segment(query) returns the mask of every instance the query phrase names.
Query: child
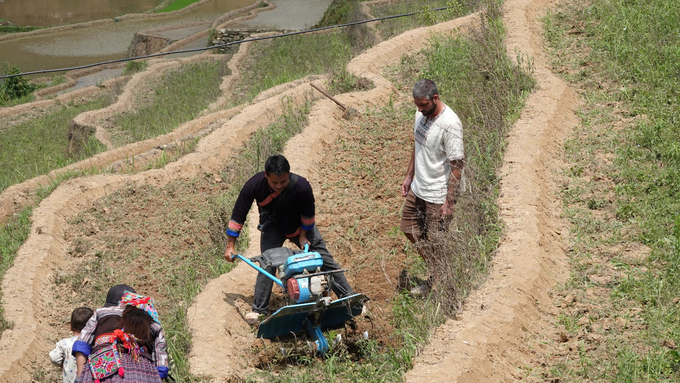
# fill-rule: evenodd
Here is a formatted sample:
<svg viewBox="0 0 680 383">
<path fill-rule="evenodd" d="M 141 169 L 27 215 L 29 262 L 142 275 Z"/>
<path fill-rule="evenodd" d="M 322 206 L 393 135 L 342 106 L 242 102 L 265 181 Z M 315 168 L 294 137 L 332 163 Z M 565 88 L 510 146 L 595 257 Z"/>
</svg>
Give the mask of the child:
<svg viewBox="0 0 680 383">
<path fill-rule="evenodd" d="M 93 314 L 92 309 L 85 307 L 79 307 L 72 312 L 70 324 L 70 329 L 73 335 L 69 338 L 63 339 L 56 343 L 56 348 L 49 353 L 52 363 L 63 368 L 63 383 L 71 383 L 75 382 L 77 369 L 75 356 L 71 356 L 73 344 L 88 321 Z"/>
</svg>

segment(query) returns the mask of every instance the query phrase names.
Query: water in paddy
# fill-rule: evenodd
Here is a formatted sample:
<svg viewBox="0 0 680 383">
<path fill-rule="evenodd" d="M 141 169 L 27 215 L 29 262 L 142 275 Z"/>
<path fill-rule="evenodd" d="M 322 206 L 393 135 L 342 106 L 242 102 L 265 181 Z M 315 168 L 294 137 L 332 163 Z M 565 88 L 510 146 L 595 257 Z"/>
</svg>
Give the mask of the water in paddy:
<svg viewBox="0 0 680 383">
<path fill-rule="evenodd" d="M 135 32 L 153 28 L 172 26 L 180 26 L 187 23 L 202 22 L 208 23 L 227 12 L 253 4 L 256 0 L 214 0 L 185 13 L 177 15 L 157 16 L 153 18 L 123 20 L 116 22 L 89 26 L 33 36 L 9 36 L 0 42 L 0 58 L 20 67 L 23 72 L 70 67 L 123 58 Z M 5 0 L 6 4 L 10 2 L 42 3 L 59 2 L 74 4 L 92 3 L 103 4 L 128 2 L 123 0 L 18 0 Z M 160 0 L 134 0 L 140 4 L 147 2 L 146 9 L 152 8 Z M 7 18 L 1 12 L 0 18 Z M 0 13 L 3 9 L 0 4 Z"/>
<path fill-rule="evenodd" d="M 116 17 L 124 14 L 144 12 L 160 4 L 164 0 L 4 0 L 0 5 L 0 18 L 5 19 L 16 25 L 47 27 Z"/>
</svg>

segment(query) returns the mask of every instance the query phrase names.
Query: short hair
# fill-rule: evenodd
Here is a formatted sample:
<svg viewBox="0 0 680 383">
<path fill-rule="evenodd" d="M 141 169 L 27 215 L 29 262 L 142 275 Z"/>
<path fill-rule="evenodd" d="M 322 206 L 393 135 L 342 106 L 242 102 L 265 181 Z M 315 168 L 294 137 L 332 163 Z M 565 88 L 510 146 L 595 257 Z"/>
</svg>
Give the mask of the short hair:
<svg viewBox="0 0 680 383">
<path fill-rule="evenodd" d="M 413 98 L 420 99 L 424 99 L 431 100 L 434 96 L 439 94 L 438 89 L 436 85 L 432 80 L 426 79 L 421 79 L 414 85 L 413 90 Z"/>
<path fill-rule="evenodd" d="M 265 174 L 284 175 L 290 173 L 290 167 L 289 163 L 286 158 L 282 155 L 273 155 L 268 158 L 265 163 Z"/>
<path fill-rule="evenodd" d="M 80 307 L 73 310 L 70 323 L 71 331 L 75 331 L 79 332 L 83 329 L 90 318 L 93 314 L 93 310 L 87 307 Z"/>
</svg>

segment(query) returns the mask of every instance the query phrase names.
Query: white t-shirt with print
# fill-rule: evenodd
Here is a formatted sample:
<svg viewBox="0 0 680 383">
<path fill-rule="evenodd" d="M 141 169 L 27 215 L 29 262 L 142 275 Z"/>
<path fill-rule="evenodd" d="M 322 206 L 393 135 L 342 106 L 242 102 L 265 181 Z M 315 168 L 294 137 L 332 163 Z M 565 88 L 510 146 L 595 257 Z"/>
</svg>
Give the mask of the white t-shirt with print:
<svg viewBox="0 0 680 383">
<path fill-rule="evenodd" d="M 431 203 L 443 204 L 446 200 L 450 170 L 450 161 L 464 159 L 463 133 L 462 124 L 458 116 L 448 106 L 444 105 L 444 109 L 440 115 L 434 118 L 427 118 L 420 112 L 416 110 L 414 127 L 415 143 L 415 156 L 414 161 L 415 173 L 411 188 L 416 196 Z"/>
<path fill-rule="evenodd" d="M 71 355 L 73 344 L 78 339 L 77 335 L 72 337 L 63 339 L 57 342 L 54 349 L 49 354 L 52 363 L 61 366 L 63 371 L 63 383 L 73 383 L 76 379 L 77 365 L 75 356 Z"/>
</svg>

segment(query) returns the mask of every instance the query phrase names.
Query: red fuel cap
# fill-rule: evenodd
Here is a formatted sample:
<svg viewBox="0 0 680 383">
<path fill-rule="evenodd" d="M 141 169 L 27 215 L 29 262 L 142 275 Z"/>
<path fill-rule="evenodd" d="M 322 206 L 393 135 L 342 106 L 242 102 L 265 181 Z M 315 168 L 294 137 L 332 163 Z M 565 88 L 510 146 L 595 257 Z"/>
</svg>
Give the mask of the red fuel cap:
<svg viewBox="0 0 680 383">
<path fill-rule="evenodd" d="M 287 282 L 287 292 L 289 296 L 292 300 L 296 302 L 299 300 L 300 296 L 300 292 L 299 285 L 297 279 L 293 278 L 289 278 Z"/>
</svg>

